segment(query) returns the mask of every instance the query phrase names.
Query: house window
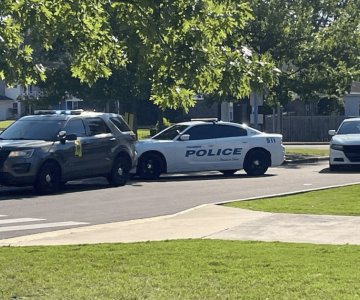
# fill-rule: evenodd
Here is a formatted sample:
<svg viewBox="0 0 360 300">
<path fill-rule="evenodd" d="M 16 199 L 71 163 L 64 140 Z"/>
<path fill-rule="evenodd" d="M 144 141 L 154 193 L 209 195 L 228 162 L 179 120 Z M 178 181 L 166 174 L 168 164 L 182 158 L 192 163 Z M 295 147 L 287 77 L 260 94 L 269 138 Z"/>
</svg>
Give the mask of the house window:
<svg viewBox="0 0 360 300">
<path fill-rule="evenodd" d="M 69 110 L 74 110 L 79 109 L 79 101 L 75 101 L 67 100 L 66 103 L 66 109 Z"/>
<path fill-rule="evenodd" d="M 12 108 L 13 114 L 17 114 L 18 112 L 18 104 L 16 101 L 14 104 L 13 102 Z"/>
</svg>

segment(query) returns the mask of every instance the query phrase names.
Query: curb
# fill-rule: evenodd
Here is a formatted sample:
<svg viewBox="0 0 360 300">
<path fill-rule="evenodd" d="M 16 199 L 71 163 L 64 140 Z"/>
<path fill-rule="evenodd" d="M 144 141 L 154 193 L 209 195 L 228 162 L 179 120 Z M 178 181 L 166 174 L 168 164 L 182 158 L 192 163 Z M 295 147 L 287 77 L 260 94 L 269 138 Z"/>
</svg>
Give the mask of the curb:
<svg viewBox="0 0 360 300">
<path fill-rule="evenodd" d="M 298 159 L 285 159 L 283 165 L 290 164 L 294 164 L 311 163 L 315 163 L 321 161 L 328 161 L 329 159 L 328 155 L 323 157 L 313 157 Z"/>
</svg>

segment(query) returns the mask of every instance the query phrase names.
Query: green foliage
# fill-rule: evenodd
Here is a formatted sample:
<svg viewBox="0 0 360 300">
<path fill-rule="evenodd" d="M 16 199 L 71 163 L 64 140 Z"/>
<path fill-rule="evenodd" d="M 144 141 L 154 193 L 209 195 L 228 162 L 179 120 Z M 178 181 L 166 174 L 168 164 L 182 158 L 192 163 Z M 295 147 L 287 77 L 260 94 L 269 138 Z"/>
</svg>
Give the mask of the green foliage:
<svg viewBox="0 0 360 300">
<path fill-rule="evenodd" d="M 248 4 L 232 0 L 223 1 L 213 0 L 150 1 L 146 0 L 130 1 L 87 0 L 83 1 L 63 0 L 4 0 L 0 4 L 0 76 L 9 83 L 21 82 L 27 84 L 35 83 L 60 69 L 83 82 L 93 84 L 101 78 L 107 78 L 116 73 L 126 76 L 126 73 L 137 74 L 143 79 L 132 81 L 136 87 L 147 89 L 143 94 L 151 94 L 151 100 L 162 108 L 187 109 L 194 104 L 194 96 L 199 93 L 213 94 L 221 96 L 229 96 L 238 99 L 249 94 L 252 85 L 271 87 L 276 81 L 276 74 L 270 55 L 252 55 L 252 51 L 246 47 L 245 38 L 238 33 L 252 17 Z"/>
<path fill-rule="evenodd" d="M 110 66 L 124 66 L 127 60 L 125 46 L 112 35 L 108 20 L 108 13 L 105 9 L 104 1 L 100 1 L 42 0 L 21 0 L 17 1 L 5 0 L 0 2 L 0 75 L 2 79 L 6 78 L 7 83 L 15 83 L 32 84 L 45 79 L 45 67 L 52 67 L 64 64 L 70 68 L 73 76 L 90 83 L 95 82 L 98 78 L 107 77 L 111 74 Z M 52 60 L 49 60 L 49 54 L 53 54 Z"/>
<path fill-rule="evenodd" d="M 325 97 L 320 99 L 318 103 L 318 114 L 321 115 L 343 115 L 344 113 L 344 104 L 342 100 L 335 96 L 331 96 L 333 97 Z"/>
<path fill-rule="evenodd" d="M 272 0 L 268 1 L 258 0 L 243 3 L 233 0 L 220 1 L 212 0 L 149 1 L 93 0 L 76 1 L 70 0 L 1 0 L 0 5 L 0 78 L 12 83 L 32 84 L 48 78 L 54 80 L 53 74 L 61 72 L 78 80 L 79 93 L 96 98 L 100 101 L 115 99 L 127 103 L 149 98 L 160 107 L 185 110 L 194 105 L 194 94 L 205 94 L 220 100 L 235 100 L 248 96 L 251 89 L 266 91 L 268 102 L 286 102 L 296 93 L 306 100 L 323 95 L 341 95 L 353 80 L 360 80 L 360 55 L 359 0 L 313 0 Z M 51 83 L 53 89 L 65 90 L 66 80 L 61 88 Z M 88 84 L 94 86 L 90 91 Z"/>
<path fill-rule="evenodd" d="M 352 82 L 360 79 L 360 58 L 359 54 L 360 44 L 360 19 L 359 0 L 349 0 L 345 1 L 331 0 L 326 1 L 318 0 L 311 1 L 303 0 L 288 1 L 284 0 L 273 0 L 267 1 L 255 0 L 250 2 L 255 17 L 244 30 L 247 40 L 253 49 L 257 49 L 261 53 L 267 53 L 275 60 L 278 68 L 282 70 L 278 85 L 268 91 L 268 101 L 283 103 L 290 100 L 294 93 L 300 95 L 302 99 L 307 100 L 319 99 L 322 95 L 342 95 L 349 87 Z"/>
</svg>

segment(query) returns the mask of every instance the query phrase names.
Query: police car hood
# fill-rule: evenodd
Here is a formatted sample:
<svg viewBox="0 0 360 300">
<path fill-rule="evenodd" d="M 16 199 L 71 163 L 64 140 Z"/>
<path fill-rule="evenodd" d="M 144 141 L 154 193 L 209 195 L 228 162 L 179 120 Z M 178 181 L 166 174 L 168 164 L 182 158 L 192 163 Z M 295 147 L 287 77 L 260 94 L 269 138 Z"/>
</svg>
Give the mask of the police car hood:
<svg viewBox="0 0 360 300">
<path fill-rule="evenodd" d="M 148 144 L 162 144 L 166 143 L 173 142 L 173 140 L 165 140 L 149 139 L 143 139 L 145 140 L 137 141 L 136 144 L 138 146 L 142 146 Z"/>
<path fill-rule="evenodd" d="M 0 149 L 7 150 L 16 150 L 27 149 L 38 148 L 43 147 L 50 146 L 55 142 L 50 141 L 34 140 L 0 140 Z"/>
<path fill-rule="evenodd" d="M 349 145 L 359 145 L 360 143 L 360 134 L 341 134 L 333 136 L 333 137 L 331 141 L 332 144 Z"/>
</svg>

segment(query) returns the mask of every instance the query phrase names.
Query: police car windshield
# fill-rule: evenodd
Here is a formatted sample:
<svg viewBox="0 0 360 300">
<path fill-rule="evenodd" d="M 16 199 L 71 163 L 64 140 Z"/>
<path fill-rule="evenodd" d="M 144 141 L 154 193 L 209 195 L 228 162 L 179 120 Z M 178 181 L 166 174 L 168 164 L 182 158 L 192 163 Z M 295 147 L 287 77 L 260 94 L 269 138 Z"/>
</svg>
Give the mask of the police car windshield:
<svg viewBox="0 0 360 300">
<path fill-rule="evenodd" d="M 152 139 L 161 140 L 172 140 L 176 137 L 187 128 L 190 126 L 186 125 L 174 125 L 170 127 L 169 127 L 161 132 L 152 137 Z"/>
<path fill-rule="evenodd" d="M 351 121 L 349 122 L 344 122 L 340 128 L 339 129 L 337 133 L 338 134 L 360 134 L 360 122 L 356 121 Z"/>
<path fill-rule="evenodd" d="M 58 133 L 63 126 L 65 121 L 59 120 L 31 120 L 19 120 L 14 123 L 4 131 L 1 133 L 0 138 L 4 140 L 39 140 L 54 141 Z"/>
</svg>

